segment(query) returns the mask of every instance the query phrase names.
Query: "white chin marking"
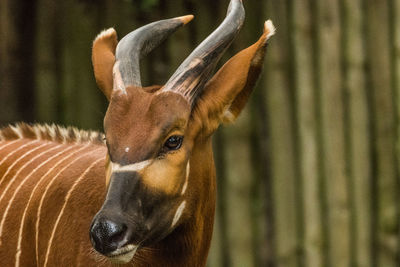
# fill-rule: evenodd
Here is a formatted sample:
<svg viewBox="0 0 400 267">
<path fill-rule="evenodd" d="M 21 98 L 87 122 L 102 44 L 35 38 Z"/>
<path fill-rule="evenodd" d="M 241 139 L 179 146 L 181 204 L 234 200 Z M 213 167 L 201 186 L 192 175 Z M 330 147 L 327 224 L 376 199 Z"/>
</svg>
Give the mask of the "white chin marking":
<svg viewBox="0 0 400 267">
<path fill-rule="evenodd" d="M 109 255 L 108 254 L 108 258 L 112 263 L 119 264 L 124 264 L 130 262 L 134 256 L 139 246 L 131 244 L 124 247 L 118 249 L 114 251 Z"/>
</svg>

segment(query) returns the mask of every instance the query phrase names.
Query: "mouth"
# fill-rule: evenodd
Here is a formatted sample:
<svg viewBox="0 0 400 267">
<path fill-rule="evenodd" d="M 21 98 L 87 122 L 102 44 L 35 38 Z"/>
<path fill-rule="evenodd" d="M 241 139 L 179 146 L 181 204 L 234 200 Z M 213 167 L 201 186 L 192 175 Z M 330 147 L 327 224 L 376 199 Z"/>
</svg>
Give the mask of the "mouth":
<svg viewBox="0 0 400 267">
<path fill-rule="evenodd" d="M 139 246 L 137 245 L 135 245 L 129 244 L 114 251 L 107 255 L 108 258 L 111 262 L 121 264 L 130 262 L 134 256 Z"/>
</svg>

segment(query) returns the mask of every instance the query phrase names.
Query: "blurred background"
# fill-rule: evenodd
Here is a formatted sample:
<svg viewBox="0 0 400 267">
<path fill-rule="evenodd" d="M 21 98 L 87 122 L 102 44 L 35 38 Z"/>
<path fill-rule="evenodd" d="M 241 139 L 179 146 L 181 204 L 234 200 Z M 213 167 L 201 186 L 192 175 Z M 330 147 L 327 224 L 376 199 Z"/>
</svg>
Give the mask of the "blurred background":
<svg viewBox="0 0 400 267">
<path fill-rule="evenodd" d="M 243 29 L 222 61 L 256 41 L 266 19 L 271 18 L 278 29 L 268 48 L 263 74 L 247 107 L 235 125 L 221 128 L 214 137 L 215 153 L 218 175 L 218 206 L 214 235 L 208 266 L 294 266 L 298 267 L 317 266 L 337 267 L 348 266 L 400 266 L 400 127 L 400 0 L 244 0 L 247 15 Z M 142 74 L 145 84 L 163 84 L 185 58 L 224 18 L 229 0 L 64 0 L 0 0 L 0 126 L 14 121 L 51 122 L 102 131 L 102 121 L 107 105 L 106 99 L 96 87 L 90 60 L 92 39 L 102 30 L 113 25 L 121 37 L 136 28 L 152 21 L 193 13 L 196 19 L 180 30 L 143 61 Z"/>
</svg>

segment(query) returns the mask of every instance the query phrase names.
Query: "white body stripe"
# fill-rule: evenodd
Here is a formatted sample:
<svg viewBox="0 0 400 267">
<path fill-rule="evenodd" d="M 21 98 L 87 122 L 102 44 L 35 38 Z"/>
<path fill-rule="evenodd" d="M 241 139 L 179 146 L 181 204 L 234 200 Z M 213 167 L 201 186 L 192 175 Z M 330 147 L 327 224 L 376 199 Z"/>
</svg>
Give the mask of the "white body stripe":
<svg viewBox="0 0 400 267">
<path fill-rule="evenodd" d="M 132 172 L 141 170 L 149 165 L 153 161 L 151 160 L 146 160 L 144 161 L 138 162 L 133 164 L 127 165 L 122 166 L 116 163 L 111 162 L 112 170 L 113 173 L 124 172 Z"/>
<path fill-rule="evenodd" d="M 12 196 L 8 201 L 8 203 L 0 223 L 0 246 L 2 243 L 1 238 L 2 236 L 5 220 L 8 214 L 8 212 L 15 198 L 15 197 L 19 190 L 23 185 L 30 177 L 33 173 L 37 171 L 39 167 L 38 167 L 34 169 L 23 179 L 23 180 L 18 186 L 16 190 L 15 189 Z M 30 164 L 35 160 L 40 157 L 47 153 L 52 151 L 60 147 L 61 147 L 61 145 L 57 145 L 38 154 L 33 157 L 23 165 L 13 177 L 3 192 L 2 196 L 1 197 L 4 197 L 12 183 L 16 180 L 17 177 L 21 172 L 23 170 Z M 47 144 L 43 144 L 43 145 L 47 145 L 48 143 Z M 0 202 L 1 202 L 1 198 L 0 197 Z"/>
<path fill-rule="evenodd" d="M 177 223 L 181 216 L 185 208 L 186 203 L 185 199 L 179 206 L 177 209 L 172 222 L 171 227 L 171 228 L 175 226 L 176 222 Z"/>
<path fill-rule="evenodd" d="M 51 144 L 49 143 L 44 143 L 32 149 L 25 153 L 16 160 L 7 170 L 0 181 L 0 186 L 2 182 L 5 181 L 5 178 L 11 169 L 20 161 L 25 157 L 44 146 Z M 0 203 L 1 201 L 16 177 L 18 176 L 21 171 L 25 168 L 27 164 L 24 164 L 14 175 L 12 179 L 11 179 L 2 193 L 2 194 L 0 197 Z M 0 233 L 0 238 L 1 236 L 1 231 Z M 1 239 L 0 241 L 0 246 L 1 244 Z"/>
<path fill-rule="evenodd" d="M 37 214 L 35 226 L 36 231 L 35 235 L 36 249 L 36 253 L 37 263 L 39 264 L 38 248 L 39 240 L 39 226 L 41 214 L 41 210 L 43 205 L 44 199 L 46 196 L 48 191 L 54 182 L 60 175 L 64 171 L 82 158 L 94 152 L 96 150 L 92 150 L 85 153 L 75 158 L 65 166 L 57 173 L 46 187 L 44 191 L 40 200 L 37 212 Z M 89 144 L 85 146 L 85 147 L 90 145 Z"/>
<path fill-rule="evenodd" d="M 56 167 L 62 162 L 66 159 L 73 155 L 74 153 L 71 154 L 66 156 L 56 163 L 52 168 L 48 169 L 46 173 L 42 176 L 40 178 L 36 183 L 30 194 L 29 198 L 24 210 L 19 230 L 17 247 L 16 258 L 16 262 L 15 266 L 20 266 L 21 246 L 22 239 L 24 224 L 25 226 L 25 220 L 27 211 L 34 193 L 43 179 Z M 69 146 L 65 149 L 57 153 L 39 165 L 37 168 L 39 168 L 43 166 L 55 158 L 71 150 L 76 147 L 76 145 L 74 146 Z M 75 153 L 79 151 L 80 150 L 76 151 L 75 152 Z"/>
<path fill-rule="evenodd" d="M 0 166 L 10 157 L 19 151 L 28 146 L 31 144 L 38 142 L 38 140 L 33 140 L 35 141 L 31 141 L 19 147 L 15 150 L 10 153 L 0 161 Z M 0 184 L 2 179 L 6 174 L 4 174 L 0 179 Z M 9 168 L 10 170 L 10 167 Z"/>
<path fill-rule="evenodd" d="M 22 141 L 18 139 L 8 142 L 4 141 L 5 140 L 0 140 L 0 142 L 4 142 L 2 146 L 0 146 L 0 151 L 13 144 L 19 141 Z"/>
<path fill-rule="evenodd" d="M 95 165 L 102 161 L 104 161 L 104 159 L 100 158 L 93 162 L 82 174 L 73 184 L 69 191 L 67 192 L 64 203 L 57 218 L 50 237 L 46 251 L 44 266 L 45 267 L 47 266 L 48 259 L 50 252 L 51 246 L 54 238 L 55 232 L 58 226 L 60 220 L 64 212 L 66 205 L 67 205 L 72 193 L 76 187 L 79 183 Z"/>
</svg>

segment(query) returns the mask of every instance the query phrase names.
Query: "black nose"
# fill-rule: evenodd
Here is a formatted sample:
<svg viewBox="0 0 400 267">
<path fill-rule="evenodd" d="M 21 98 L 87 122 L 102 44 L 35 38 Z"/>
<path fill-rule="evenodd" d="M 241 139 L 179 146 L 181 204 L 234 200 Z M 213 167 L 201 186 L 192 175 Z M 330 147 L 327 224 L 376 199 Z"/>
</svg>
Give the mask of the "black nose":
<svg viewBox="0 0 400 267">
<path fill-rule="evenodd" d="M 115 250 L 119 248 L 124 246 L 128 242 L 127 233 L 127 228 L 125 224 L 119 223 L 114 222 L 107 219 L 103 219 L 99 218 L 94 221 L 91 227 L 90 232 L 90 237 L 94 248 L 99 252 L 106 255 Z"/>
</svg>

